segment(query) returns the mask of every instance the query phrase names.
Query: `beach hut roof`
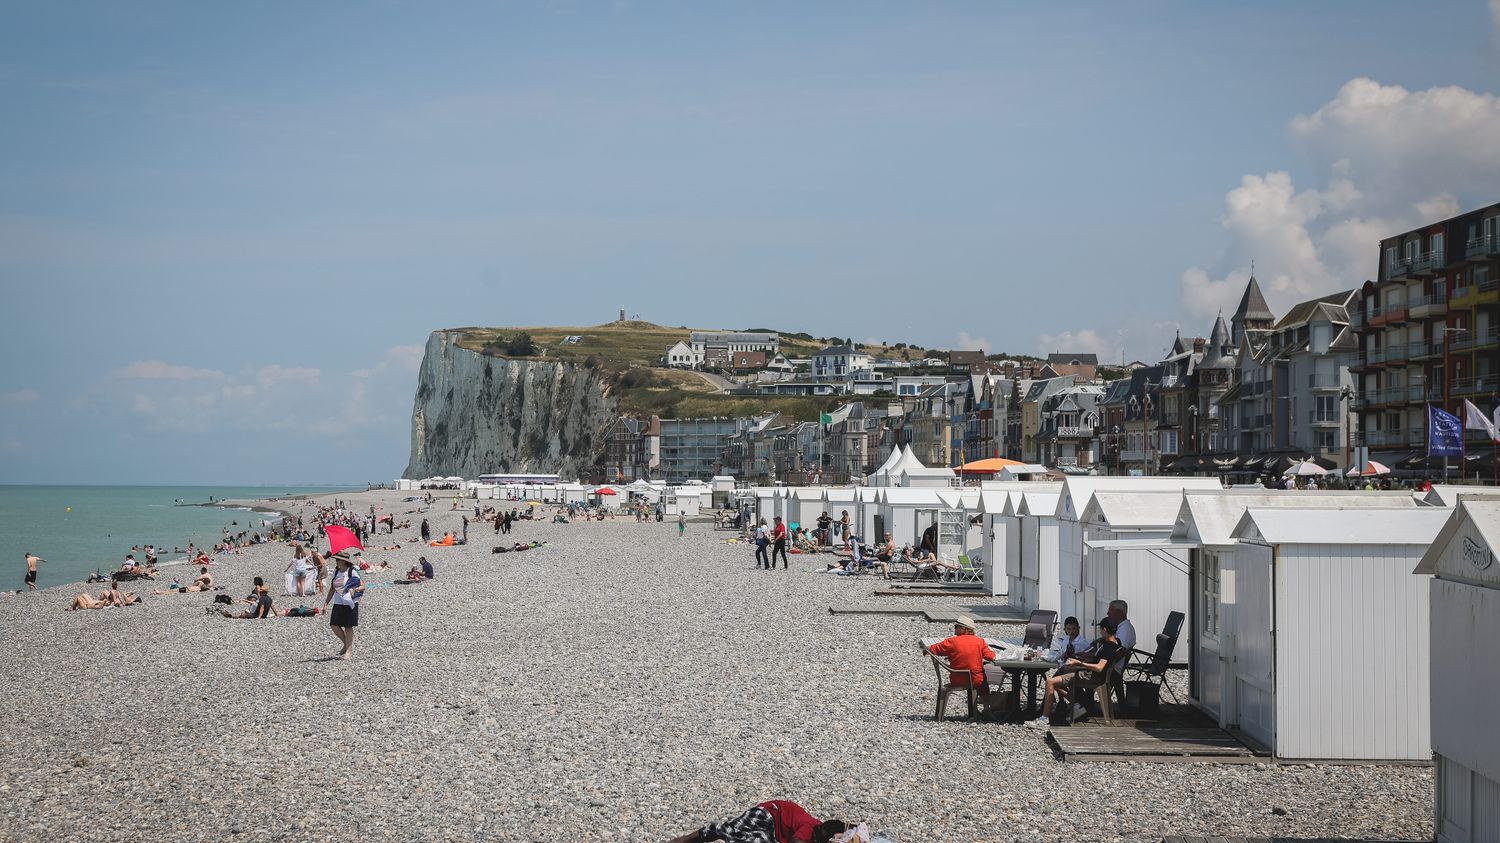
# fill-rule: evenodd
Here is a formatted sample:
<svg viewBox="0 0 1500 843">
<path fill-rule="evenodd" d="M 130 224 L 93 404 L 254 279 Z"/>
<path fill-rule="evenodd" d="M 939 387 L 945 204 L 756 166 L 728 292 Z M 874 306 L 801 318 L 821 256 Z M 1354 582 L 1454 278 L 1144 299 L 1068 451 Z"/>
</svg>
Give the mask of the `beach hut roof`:
<svg viewBox="0 0 1500 843">
<path fill-rule="evenodd" d="M 1432 543 L 1452 513 L 1444 509 L 1428 508 L 1394 509 L 1299 509 L 1251 507 L 1247 509 L 1232 534 L 1237 539 L 1258 541 L 1275 545 L 1293 544 L 1426 545 Z"/>
<path fill-rule="evenodd" d="M 942 500 L 937 489 L 905 488 L 892 487 L 881 489 L 877 499 L 877 503 L 901 506 L 942 505 Z"/>
<path fill-rule="evenodd" d="M 851 503 L 858 499 L 859 490 L 854 487 L 829 487 L 823 489 L 823 500 L 830 502 L 844 502 Z"/>
<path fill-rule="evenodd" d="M 1139 492 L 1162 491 L 1180 491 L 1190 488 L 1222 490 L 1222 485 L 1217 478 L 1090 476 L 1071 476 L 1064 480 L 1055 515 L 1060 518 L 1078 519 L 1091 503 L 1093 495 L 1099 491 L 1120 491 Z"/>
<path fill-rule="evenodd" d="M 1323 490 L 1318 492 L 1300 492 L 1246 489 L 1227 490 L 1184 490 L 1179 511 L 1174 523 L 1173 536 L 1211 547 L 1231 546 L 1234 542 L 1233 532 L 1247 508 L 1346 509 L 1415 509 L 1418 503 L 1406 492 L 1376 492 Z"/>
<path fill-rule="evenodd" d="M 1022 496 L 1015 514 L 1026 516 L 1051 516 L 1055 514 L 1060 496 L 1058 492 L 1025 492 Z"/>
<path fill-rule="evenodd" d="M 1176 491 L 1155 491 L 1144 493 L 1116 491 L 1103 491 L 1095 494 L 1080 521 L 1102 523 L 1116 529 L 1171 528 L 1181 508 L 1182 494 Z"/>
<path fill-rule="evenodd" d="M 1467 523 L 1478 533 L 1491 553 L 1500 547 L 1500 498 L 1463 495 L 1452 510 L 1447 510 L 1449 517 L 1414 571 L 1415 574 L 1438 574 L 1445 552 L 1454 538 L 1461 534 Z M 1473 568 L 1466 568 L 1463 572 L 1464 577 L 1476 577 L 1479 573 Z"/>
<path fill-rule="evenodd" d="M 963 509 L 969 512 L 978 512 L 980 505 L 980 491 L 972 489 L 937 489 L 938 497 L 947 507 Z"/>
</svg>

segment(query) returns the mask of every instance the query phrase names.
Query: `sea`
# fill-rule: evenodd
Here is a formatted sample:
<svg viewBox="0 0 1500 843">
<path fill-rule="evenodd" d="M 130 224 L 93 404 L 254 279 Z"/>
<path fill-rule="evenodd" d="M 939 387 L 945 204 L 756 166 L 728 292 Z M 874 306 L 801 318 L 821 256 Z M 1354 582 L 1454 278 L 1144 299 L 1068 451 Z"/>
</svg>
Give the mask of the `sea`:
<svg viewBox="0 0 1500 843">
<path fill-rule="evenodd" d="M 218 500 L 246 500 L 363 490 L 365 486 L 78 486 L 0 485 L 0 590 L 24 589 L 25 553 L 31 553 L 48 560 L 39 567 L 38 588 L 84 581 L 93 572 L 115 570 L 133 546 L 156 544 L 161 562 L 183 557 L 172 549 L 185 549 L 190 542 L 209 546 L 222 538 L 226 526 L 232 534 L 244 529 L 262 529 L 262 521 L 276 516 L 249 510 L 186 505 Z"/>
</svg>

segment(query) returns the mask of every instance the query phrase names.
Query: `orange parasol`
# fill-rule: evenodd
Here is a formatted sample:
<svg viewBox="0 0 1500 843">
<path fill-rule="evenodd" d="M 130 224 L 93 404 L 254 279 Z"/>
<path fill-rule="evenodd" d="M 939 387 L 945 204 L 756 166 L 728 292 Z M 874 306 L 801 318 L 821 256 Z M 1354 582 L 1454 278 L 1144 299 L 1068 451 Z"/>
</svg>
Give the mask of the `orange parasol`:
<svg viewBox="0 0 1500 843">
<path fill-rule="evenodd" d="M 1023 465 L 1020 461 L 996 457 L 977 460 L 964 464 L 957 469 L 960 473 L 997 473 L 1007 466 Z"/>
</svg>

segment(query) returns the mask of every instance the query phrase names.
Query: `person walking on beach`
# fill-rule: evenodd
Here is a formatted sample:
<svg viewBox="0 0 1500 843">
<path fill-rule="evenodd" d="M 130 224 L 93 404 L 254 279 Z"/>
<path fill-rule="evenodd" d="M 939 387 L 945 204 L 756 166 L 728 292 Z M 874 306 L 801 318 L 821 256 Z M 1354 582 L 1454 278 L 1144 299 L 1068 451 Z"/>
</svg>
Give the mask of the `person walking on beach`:
<svg viewBox="0 0 1500 843">
<path fill-rule="evenodd" d="M 782 560 L 784 569 L 789 566 L 787 554 L 787 528 L 780 516 L 774 516 L 775 524 L 772 535 L 774 541 L 769 567 L 774 569 L 778 553 Z"/>
<path fill-rule="evenodd" d="M 754 540 L 756 551 L 757 568 L 763 567 L 769 570 L 771 566 L 767 551 L 769 543 L 769 538 L 764 520 L 762 518 L 754 530 Z"/>
<path fill-rule="evenodd" d="M 679 512 L 677 523 L 679 534 L 679 539 L 684 538 L 686 522 L 685 513 Z"/>
<path fill-rule="evenodd" d="M 850 535 L 850 531 L 851 523 L 849 513 L 845 509 L 842 513 L 838 528 L 837 536 L 841 542 L 847 541 Z"/>
<path fill-rule="evenodd" d="M 324 606 L 333 604 L 330 616 L 330 625 L 335 635 L 344 646 L 338 657 L 346 660 L 351 658 L 355 634 L 358 623 L 359 601 L 366 589 L 353 565 L 353 554 L 346 548 L 335 555 L 336 571 Z"/>
<path fill-rule="evenodd" d="M 467 544 L 467 533 L 469 525 L 469 520 L 466 514 L 462 519 L 462 535 L 464 543 Z"/>
<path fill-rule="evenodd" d="M 34 591 L 37 577 L 37 564 L 47 561 L 29 552 L 25 553 L 25 561 L 27 569 L 24 580 L 27 586 L 28 591 Z"/>
<path fill-rule="evenodd" d="M 420 529 L 420 533 L 421 539 L 424 543 L 430 541 L 431 535 L 431 530 L 428 522 L 425 518 L 421 520 Z"/>
</svg>

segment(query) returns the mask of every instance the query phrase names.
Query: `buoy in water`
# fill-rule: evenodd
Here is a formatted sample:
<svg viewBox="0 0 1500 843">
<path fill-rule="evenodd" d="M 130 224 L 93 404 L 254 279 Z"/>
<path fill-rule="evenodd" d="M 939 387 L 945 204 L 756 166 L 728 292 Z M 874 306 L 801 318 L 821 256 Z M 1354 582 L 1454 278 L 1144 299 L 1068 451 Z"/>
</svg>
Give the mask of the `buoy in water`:
<svg viewBox="0 0 1500 843">
<path fill-rule="evenodd" d="M 69 507 L 66 507 L 66 512 L 71 512 L 71 506 L 67 506 Z"/>
</svg>

